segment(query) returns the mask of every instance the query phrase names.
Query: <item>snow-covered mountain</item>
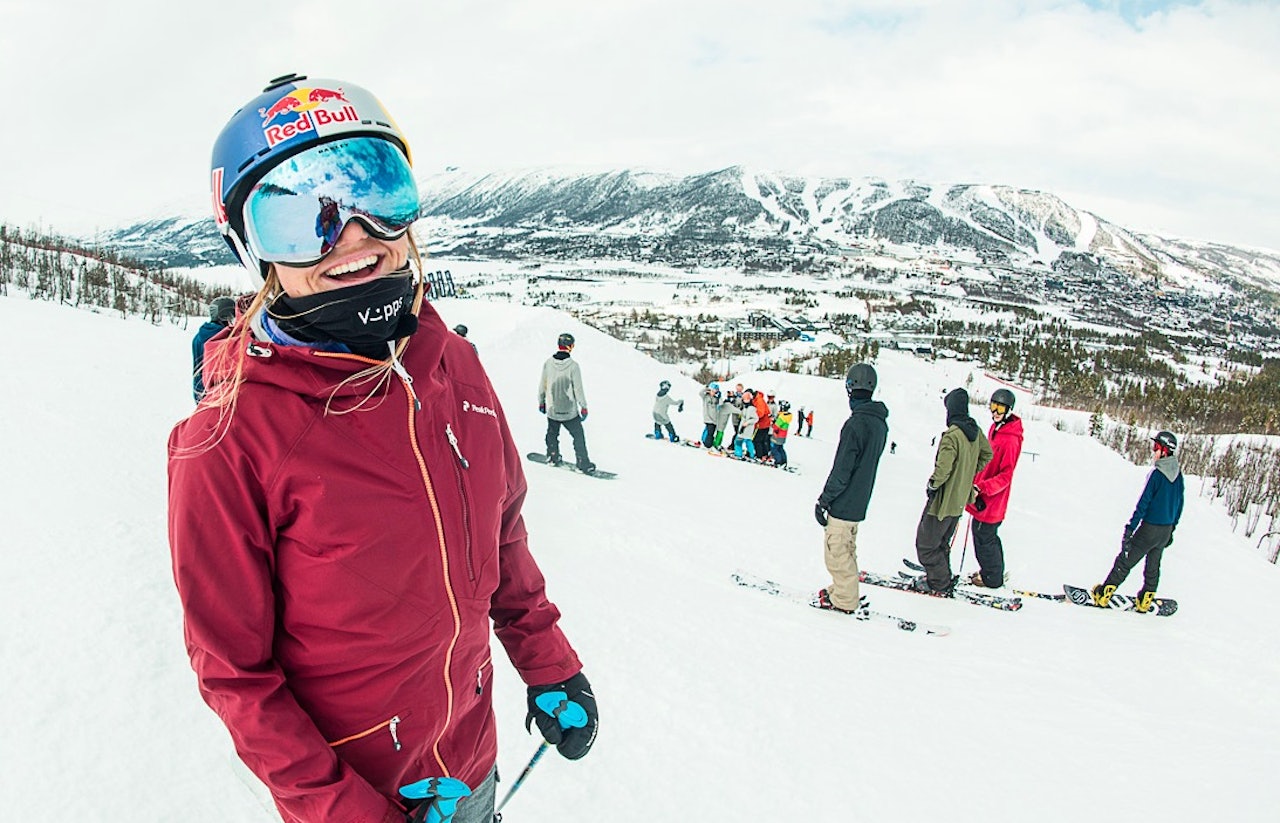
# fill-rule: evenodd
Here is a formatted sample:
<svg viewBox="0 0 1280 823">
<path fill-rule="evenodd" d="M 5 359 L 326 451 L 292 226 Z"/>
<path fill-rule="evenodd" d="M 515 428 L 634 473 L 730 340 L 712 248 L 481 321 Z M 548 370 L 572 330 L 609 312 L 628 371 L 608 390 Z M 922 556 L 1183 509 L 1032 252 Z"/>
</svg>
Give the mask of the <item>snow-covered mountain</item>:
<svg viewBox="0 0 1280 823">
<path fill-rule="evenodd" d="M 549 169 L 475 173 L 453 170 L 427 176 L 420 180 L 424 219 L 416 231 L 433 251 L 457 256 L 656 261 L 689 266 L 716 264 L 785 271 L 796 259 L 839 259 L 852 250 L 886 246 L 903 247 L 944 259 L 979 260 L 1010 266 L 1048 267 L 1060 260 L 1087 255 L 1118 270 L 1188 286 L 1197 280 L 1280 289 L 1280 253 L 1136 233 L 1087 211 L 1074 208 L 1053 194 L 1007 186 L 791 176 L 732 167 L 690 176 L 631 170 L 589 172 Z M 104 241 L 147 259 L 185 266 L 228 262 L 229 255 L 208 218 L 160 216 L 110 233 Z"/>
</svg>

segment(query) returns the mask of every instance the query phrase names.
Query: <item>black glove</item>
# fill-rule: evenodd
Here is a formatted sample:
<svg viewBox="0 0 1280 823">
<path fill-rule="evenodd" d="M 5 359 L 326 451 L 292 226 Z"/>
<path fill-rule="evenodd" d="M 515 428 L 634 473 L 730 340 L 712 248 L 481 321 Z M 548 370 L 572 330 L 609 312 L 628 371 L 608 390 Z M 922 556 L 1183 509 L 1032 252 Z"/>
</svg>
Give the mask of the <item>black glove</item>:
<svg viewBox="0 0 1280 823">
<path fill-rule="evenodd" d="M 828 523 L 827 510 L 820 502 L 815 504 L 815 518 L 820 526 L 826 527 Z"/>
<path fill-rule="evenodd" d="M 1170 534 L 1163 548 L 1167 548 L 1168 546 L 1172 545 L 1173 541 L 1173 536 L 1175 530 L 1171 530 Z"/>
<path fill-rule="evenodd" d="M 590 749 L 596 737 L 598 720 L 596 702 L 589 683 L 584 675 L 580 672 L 564 682 L 542 686 L 530 686 L 527 691 L 527 704 L 526 731 L 535 720 L 543 738 L 556 747 L 565 758 L 573 760 L 583 757 Z"/>
<path fill-rule="evenodd" d="M 1123 534 L 1122 545 L 1127 545 L 1133 537 L 1134 531 L 1127 526 L 1125 526 Z"/>
<path fill-rule="evenodd" d="M 973 504 L 972 504 L 975 511 L 981 513 L 988 507 L 984 499 L 981 495 L 977 495 L 974 500 Z"/>
<path fill-rule="evenodd" d="M 926 495 L 928 499 L 932 500 L 938 492 L 940 490 L 927 483 L 926 488 Z"/>
<path fill-rule="evenodd" d="M 684 405 L 683 401 L 679 401 L 677 405 L 677 411 L 679 412 L 683 412 Z"/>
</svg>

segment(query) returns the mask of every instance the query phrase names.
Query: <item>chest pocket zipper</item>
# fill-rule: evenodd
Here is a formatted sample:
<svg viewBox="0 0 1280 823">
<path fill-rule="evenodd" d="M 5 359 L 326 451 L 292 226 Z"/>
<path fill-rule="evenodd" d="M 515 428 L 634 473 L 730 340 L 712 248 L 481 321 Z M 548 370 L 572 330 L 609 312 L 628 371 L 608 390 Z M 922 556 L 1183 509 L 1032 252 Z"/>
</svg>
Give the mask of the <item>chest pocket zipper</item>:
<svg viewBox="0 0 1280 823">
<path fill-rule="evenodd" d="M 470 506 L 462 471 L 469 469 L 469 463 L 461 453 L 459 442 L 450 423 L 446 423 L 445 434 L 451 448 L 457 459 L 454 472 L 462 505 L 462 512 L 465 543 L 464 542 L 466 567 L 469 581 L 476 581 L 472 554 L 471 520 Z"/>
</svg>

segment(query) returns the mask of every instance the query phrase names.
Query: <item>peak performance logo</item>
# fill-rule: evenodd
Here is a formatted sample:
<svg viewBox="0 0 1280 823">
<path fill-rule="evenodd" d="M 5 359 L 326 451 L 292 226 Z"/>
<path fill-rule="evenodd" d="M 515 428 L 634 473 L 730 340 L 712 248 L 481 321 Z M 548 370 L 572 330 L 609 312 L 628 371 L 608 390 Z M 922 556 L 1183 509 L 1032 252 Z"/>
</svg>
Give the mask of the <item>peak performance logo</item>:
<svg viewBox="0 0 1280 823">
<path fill-rule="evenodd" d="M 467 413 L 468 411 L 488 415 L 495 418 L 497 417 L 496 412 L 493 408 L 485 406 L 472 404 L 468 401 L 464 400 L 462 404 L 462 410 Z"/>
</svg>

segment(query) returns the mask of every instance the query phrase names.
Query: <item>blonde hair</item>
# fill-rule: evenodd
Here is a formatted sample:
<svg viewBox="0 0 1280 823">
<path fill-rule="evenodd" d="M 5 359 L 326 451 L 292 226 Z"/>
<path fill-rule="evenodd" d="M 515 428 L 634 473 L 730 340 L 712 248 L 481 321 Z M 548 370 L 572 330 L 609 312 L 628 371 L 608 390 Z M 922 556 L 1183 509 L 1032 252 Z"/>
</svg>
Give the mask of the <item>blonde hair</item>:
<svg viewBox="0 0 1280 823">
<path fill-rule="evenodd" d="M 255 293 L 230 327 L 229 338 L 207 356 L 205 367 L 208 376 L 205 393 L 198 406 L 218 409 L 218 416 L 208 435 L 201 443 L 183 449 L 179 456 L 191 456 L 216 446 L 229 429 L 245 379 L 246 359 L 253 354 L 257 341 L 252 321 L 285 292 L 274 269 L 270 268 L 260 289 Z M 397 341 L 393 357 L 389 350 L 387 358 L 344 379 L 333 387 L 325 406 L 325 414 L 344 414 L 364 408 L 376 408 L 367 404 L 382 393 L 394 374 L 398 360 L 407 346 L 409 338 L 404 336 Z M 418 315 L 425 297 L 423 257 L 411 233 L 406 233 L 417 280 L 411 310 L 414 315 Z M 338 392 L 349 384 L 370 385 L 369 391 L 350 407 L 335 410 L 333 405 Z"/>
</svg>

